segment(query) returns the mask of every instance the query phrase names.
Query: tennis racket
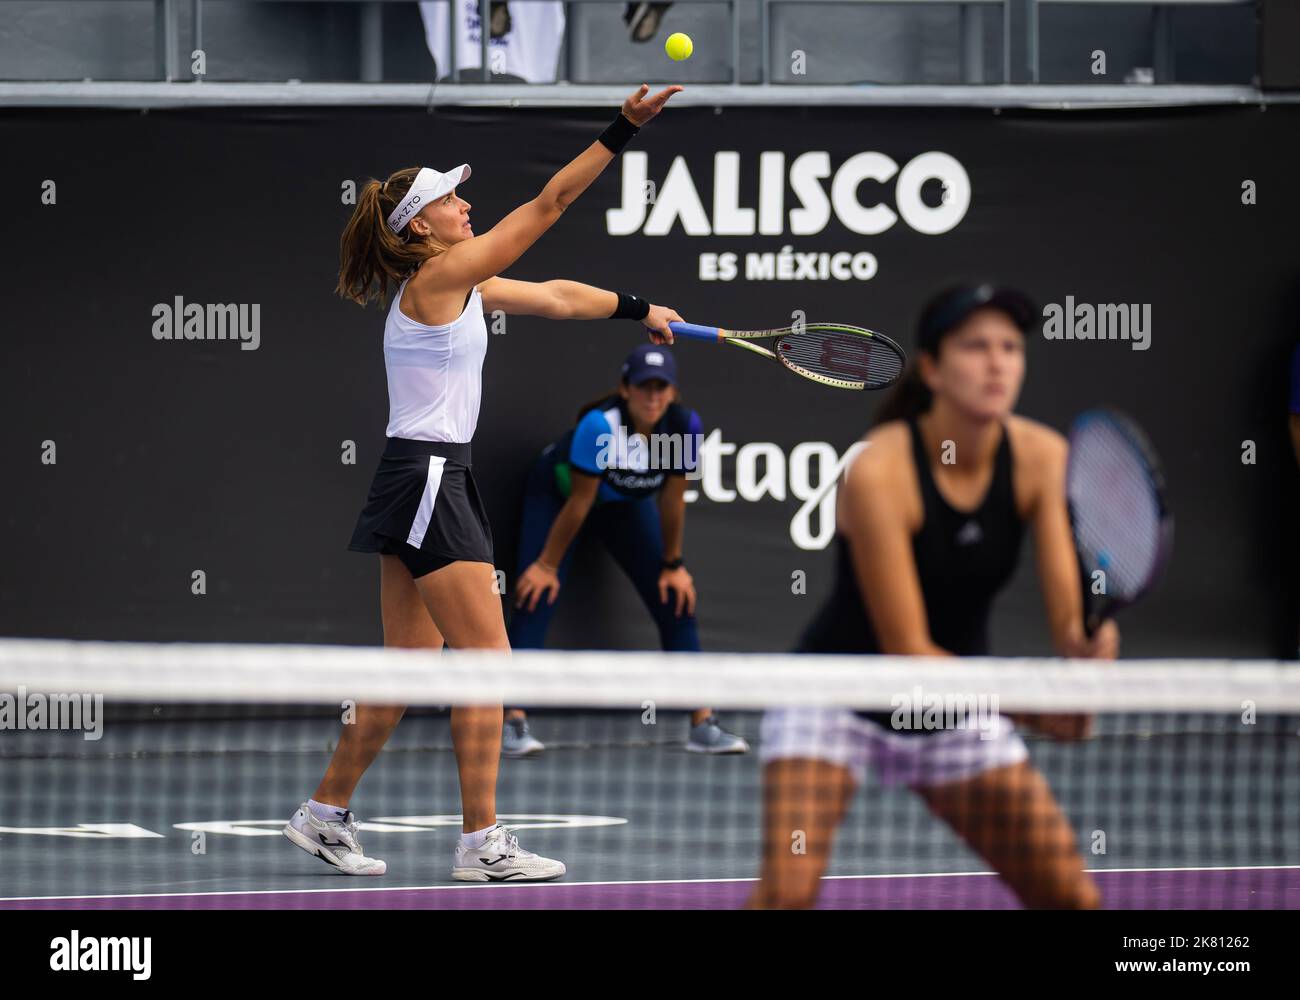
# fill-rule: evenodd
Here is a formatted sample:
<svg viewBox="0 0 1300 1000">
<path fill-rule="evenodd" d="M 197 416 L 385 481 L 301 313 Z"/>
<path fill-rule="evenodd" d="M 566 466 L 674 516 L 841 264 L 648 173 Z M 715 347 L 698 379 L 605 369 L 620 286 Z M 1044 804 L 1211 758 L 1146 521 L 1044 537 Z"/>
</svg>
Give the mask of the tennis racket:
<svg viewBox="0 0 1300 1000">
<path fill-rule="evenodd" d="M 1067 495 L 1070 518 L 1082 576 L 1085 627 L 1089 635 L 1120 610 L 1135 604 L 1153 589 L 1172 551 L 1173 519 L 1167 505 L 1164 478 L 1159 460 L 1143 432 L 1129 419 L 1112 410 L 1092 410 L 1077 416 L 1070 430 Z"/>
<path fill-rule="evenodd" d="M 861 390 L 878 390 L 893 384 L 903 373 L 906 363 L 906 355 L 899 345 L 884 335 L 859 327 L 841 324 L 803 324 L 797 327 L 752 331 L 737 331 L 672 321 L 669 326 L 675 336 L 730 344 L 777 362 L 796 374 L 820 384 L 839 388 Z M 749 341 L 776 338 L 772 351 Z"/>
</svg>

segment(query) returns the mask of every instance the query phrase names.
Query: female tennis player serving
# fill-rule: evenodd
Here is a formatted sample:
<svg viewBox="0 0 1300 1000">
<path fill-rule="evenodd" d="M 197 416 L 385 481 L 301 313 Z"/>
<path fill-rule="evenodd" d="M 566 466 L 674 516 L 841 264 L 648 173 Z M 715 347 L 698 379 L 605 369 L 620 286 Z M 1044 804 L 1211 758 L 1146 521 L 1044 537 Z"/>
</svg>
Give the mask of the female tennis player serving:
<svg viewBox="0 0 1300 1000">
<path fill-rule="evenodd" d="M 800 641 L 799 651 L 940 656 L 987 655 L 991 601 L 1014 573 L 1025 525 L 1033 531 L 1039 574 L 1054 643 L 1063 656 L 1114 658 L 1119 631 L 1108 621 L 1089 639 L 1084 630 L 1079 571 L 1065 499 L 1067 445 L 1061 434 L 1012 413 L 1025 373 L 1025 335 L 1034 327 L 1034 309 L 1020 293 L 981 286 L 953 289 L 934 298 L 920 318 L 919 359 L 884 405 L 860 455 L 847 470 L 837 498 L 838 560 L 834 592 Z M 1026 906 L 1094 908 L 1099 901 L 1067 822 L 1011 721 L 997 715 L 995 727 L 911 731 L 893 727 L 891 716 L 832 709 L 782 709 L 765 714 L 762 731 L 765 801 L 762 878 L 753 903 L 761 907 L 811 906 L 851 793 L 871 766 L 883 784 L 906 784 L 998 871 Z M 1022 720 L 1059 739 L 1085 734 L 1087 716 L 1042 716 Z M 792 830 L 804 831 L 805 854 L 791 851 Z"/>
<path fill-rule="evenodd" d="M 494 310 L 559 319 L 631 318 L 643 322 L 655 343 L 673 342 L 668 323 L 682 318 L 672 309 L 571 281 L 525 282 L 497 277 L 553 226 L 643 125 L 652 119 L 681 87 L 672 86 L 647 99 L 645 84 L 623 104 L 620 114 L 592 145 L 550 179 L 541 192 L 480 237 L 471 230 L 468 204 L 456 190 L 471 174 L 467 164 L 443 174 L 429 168 L 407 168 L 365 186 L 341 239 L 339 294 L 364 306 L 375 296 L 383 303 L 391 280 L 398 291 L 388 310 L 383 343 L 389 398 L 387 444 L 349 548 L 381 554 L 381 604 L 385 645 L 404 648 L 509 649 L 494 573 L 490 526 L 471 471 L 471 446 L 480 408 L 482 366 L 488 339 L 483 313 Z M 495 793 L 502 726 L 502 707 L 453 707 L 451 723 L 461 789 L 464 832 L 454 850 L 452 878 L 465 881 L 545 880 L 565 874 L 564 864 L 521 850 L 515 837 L 496 823 Z M 364 855 L 349 802 L 357 783 L 403 715 L 404 706 L 357 706 L 355 724 L 346 725 L 326 773 L 313 796 L 299 808 L 283 831 L 291 841 L 347 874 L 383 875 L 386 863 Z"/>
</svg>

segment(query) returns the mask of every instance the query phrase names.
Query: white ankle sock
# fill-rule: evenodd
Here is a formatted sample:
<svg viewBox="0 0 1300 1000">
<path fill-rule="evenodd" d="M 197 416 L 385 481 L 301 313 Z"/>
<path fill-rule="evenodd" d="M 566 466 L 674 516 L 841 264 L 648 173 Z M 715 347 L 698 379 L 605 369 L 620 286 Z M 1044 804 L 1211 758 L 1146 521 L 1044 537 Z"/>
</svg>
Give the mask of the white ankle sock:
<svg viewBox="0 0 1300 1000">
<path fill-rule="evenodd" d="M 348 809 L 322 803 L 310 798 L 308 802 L 308 808 L 317 819 L 329 822 L 341 822 Z"/>
<path fill-rule="evenodd" d="M 476 850 L 482 848 L 486 840 L 489 833 L 496 828 L 498 824 L 495 824 L 485 829 L 468 833 L 462 833 L 461 837 L 461 841 L 464 846 L 471 850 Z"/>
</svg>

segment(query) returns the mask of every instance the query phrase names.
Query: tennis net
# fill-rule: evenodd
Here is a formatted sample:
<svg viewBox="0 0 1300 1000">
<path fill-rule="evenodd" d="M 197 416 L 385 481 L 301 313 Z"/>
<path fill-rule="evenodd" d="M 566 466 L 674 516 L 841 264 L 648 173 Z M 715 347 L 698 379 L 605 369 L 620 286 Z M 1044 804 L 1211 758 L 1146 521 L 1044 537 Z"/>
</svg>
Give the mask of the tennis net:
<svg viewBox="0 0 1300 1000">
<path fill-rule="evenodd" d="M 519 652 L 513 655 L 362 648 L 2 640 L 0 644 L 0 817 L 0 908 L 733 908 L 753 903 L 841 908 L 1004 908 L 1024 905 L 1218 909 L 1300 907 L 1300 669 L 1270 661 L 1073 661 L 722 654 Z M 482 886 L 449 878 L 462 811 L 449 705 L 524 705 L 546 750 L 534 758 L 500 760 L 496 809 L 527 850 L 564 861 L 568 873 L 557 882 Z M 381 878 L 347 878 L 290 844 L 280 832 L 299 804 L 312 796 L 359 704 L 409 706 L 351 800 L 366 853 L 388 862 Z M 686 753 L 692 711 L 705 707 L 751 746 L 747 754 Z M 476 737 L 499 747 L 500 730 L 458 733 L 463 747 Z"/>
</svg>

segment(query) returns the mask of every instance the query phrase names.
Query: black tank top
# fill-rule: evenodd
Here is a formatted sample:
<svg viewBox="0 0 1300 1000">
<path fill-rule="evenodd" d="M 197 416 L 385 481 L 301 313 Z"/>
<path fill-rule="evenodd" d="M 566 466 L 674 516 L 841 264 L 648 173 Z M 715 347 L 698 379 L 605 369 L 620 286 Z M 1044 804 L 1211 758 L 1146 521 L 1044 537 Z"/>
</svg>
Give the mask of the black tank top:
<svg viewBox="0 0 1300 1000">
<path fill-rule="evenodd" d="M 1012 454 L 1005 426 L 996 452 L 994 471 L 988 491 L 975 511 L 967 513 L 954 509 L 938 492 L 915 419 L 907 420 L 923 505 L 923 522 L 911 541 L 933 642 L 954 654 L 972 656 L 989 654 L 988 627 L 993 599 L 1012 576 L 1017 565 L 1024 526 L 1016 511 L 1012 479 Z M 880 653 L 880 648 L 865 608 L 846 539 L 837 533 L 836 577 L 832 594 L 802 636 L 797 651 L 828 653 Z"/>
</svg>

